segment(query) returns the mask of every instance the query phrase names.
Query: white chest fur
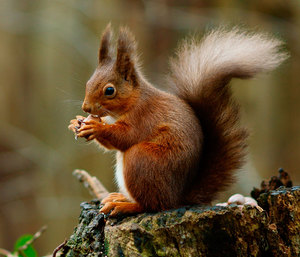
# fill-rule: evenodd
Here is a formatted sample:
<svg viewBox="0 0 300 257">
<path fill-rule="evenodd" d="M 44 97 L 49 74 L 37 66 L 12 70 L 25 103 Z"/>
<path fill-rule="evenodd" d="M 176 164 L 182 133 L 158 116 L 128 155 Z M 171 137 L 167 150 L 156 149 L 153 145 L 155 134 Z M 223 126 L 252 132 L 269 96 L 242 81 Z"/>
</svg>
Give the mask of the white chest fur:
<svg viewBox="0 0 300 257">
<path fill-rule="evenodd" d="M 107 115 L 109 116 L 106 116 L 102 118 L 103 122 L 110 125 L 115 123 L 117 120 L 111 116 Z"/>
<path fill-rule="evenodd" d="M 116 157 L 115 175 L 115 180 L 118 186 L 120 192 L 125 195 L 128 199 L 131 199 L 130 195 L 128 192 L 125 184 L 123 171 L 124 165 L 124 161 L 123 159 L 124 155 L 122 152 L 118 151 L 117 150 Z"/>
</svg>

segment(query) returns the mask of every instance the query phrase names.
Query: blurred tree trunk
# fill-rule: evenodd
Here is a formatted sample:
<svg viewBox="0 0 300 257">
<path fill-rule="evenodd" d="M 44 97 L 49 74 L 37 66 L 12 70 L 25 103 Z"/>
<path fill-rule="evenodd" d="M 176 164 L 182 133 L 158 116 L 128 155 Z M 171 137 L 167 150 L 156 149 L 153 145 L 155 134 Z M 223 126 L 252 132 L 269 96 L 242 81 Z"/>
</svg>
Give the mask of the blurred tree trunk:
<svg viewBox="0 0 300 257">
<path fill-rule="evenodd" d="M 20 235 L 26 231 L 30 231 L 32 227 L 30 220 L 32 219 L 32 213 L 38 213 L 37 196 L 35 193 L 34 177 L 35 165 L 20 153 L 24 149 L 17 149 L 15 142 L 22 142 L 25 138 L 20 137 L 16 134 L 11 137 L 7 137 L 6 131 L 1 132 L 0 155 L 1 170 L 0 183 L 4 184 L 0 188 L 0 211 L 0 228 L 1 234 L 0 238 L 4 239 L 4 245 L 8 245 L 12 248 L 12 244 Z M 8 74 L 2 74 L 6 77 L 5 86 L 9 86 L 3 90 L 6 95 L 6 105 L 2 107 L 10 114 L 5 117 L 6 123 L 21 127 L 25 130 L 32 130 L 32 117 L 34 113 L 32 92 L 34 91 L 33 82 L 34 59 L 32 54 L 34 49 L 32 46 L 34 35 L 32 29 L 34 20 L 33 14 L 37 7 L 38 1 L 33 0 L 23 1 L 12 0 L 11 5 L 21 13 L 27 13 L 20 18 L 23 22 L 17 26 L 26 27 L 26 33 L 21 33 L 17 36 L 7 35 L 6 45 L 7 51 L 14 54 L 10 56 Z M 17 217 L 19 212 L 22 213 L 22 219 L 18 218 L 14 220 L 12 217 Z M 39 222 L 39 217 L 35 217 L 33 222 Z M 23 201 L 22 205 L 18 207 L 18 201 Z M 18 227 L 19 231 L 11 228 Z M 2 116 L 0 122 L 4 122 Z M 3 130 L 6 127 L 1 124 Z"/>
</svg>

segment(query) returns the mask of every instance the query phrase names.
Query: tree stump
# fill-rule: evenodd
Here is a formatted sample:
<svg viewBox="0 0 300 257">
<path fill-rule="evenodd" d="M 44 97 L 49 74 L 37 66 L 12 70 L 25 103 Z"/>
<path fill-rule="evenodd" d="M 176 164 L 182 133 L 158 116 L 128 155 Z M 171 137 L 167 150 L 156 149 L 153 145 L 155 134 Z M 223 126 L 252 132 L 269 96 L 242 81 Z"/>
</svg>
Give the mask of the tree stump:
<svg viewBox="0 0 300 257">
<path fill-rule="evenodd" d="M 96 200 L 81 204 L 81 212 L 78 225 L 63 249 L 61 256 L 128 256 L 132 257 L 137 256 L 223 256 L 300 256 L 300 186 L 291 188 L 281 188 L 261 195 L 258 201 L 263 210 L 249 206 L 240 207 L 236 205 L 231 205 L 226 207 L 216 206 L 211 207 L 193 206 L 157 213 L 146 213 L 128 217 L 122 217 L 115 219 L 106 218 L 103 214 L 99 214 L 100 202 Z"/>
</svg>

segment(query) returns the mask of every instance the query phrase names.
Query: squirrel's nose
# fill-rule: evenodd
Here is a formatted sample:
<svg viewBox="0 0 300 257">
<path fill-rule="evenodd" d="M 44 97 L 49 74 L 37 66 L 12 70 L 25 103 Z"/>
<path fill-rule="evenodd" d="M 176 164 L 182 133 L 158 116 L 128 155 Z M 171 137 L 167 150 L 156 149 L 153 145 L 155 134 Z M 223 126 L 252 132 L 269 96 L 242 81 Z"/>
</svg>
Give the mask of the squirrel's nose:
<svg viewBox="0 0 300 257">
<path fill-rule="evenodd" d="M 85 101 L 82 106 L 83 111 L 89 113 L 91 113 L 91 108 Z"/>
</svg>

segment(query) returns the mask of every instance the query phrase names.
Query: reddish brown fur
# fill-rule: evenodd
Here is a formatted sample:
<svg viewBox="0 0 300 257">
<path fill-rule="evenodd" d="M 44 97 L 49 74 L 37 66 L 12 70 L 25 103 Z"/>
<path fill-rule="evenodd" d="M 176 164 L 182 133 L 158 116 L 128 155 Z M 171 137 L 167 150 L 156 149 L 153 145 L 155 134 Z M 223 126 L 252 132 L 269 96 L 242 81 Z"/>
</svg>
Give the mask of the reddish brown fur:
<svg viewBox="0 0 300 257">
<path fill-rule="evenodd" d="M 112 32 L 111 30 L 111 26 L 109 23 L 102 35 L 101 42 L 98 54 L 98 60 L 99 64 L 102 63 L 104 63 L 106 61 L 110 61 L 111 59 L 110 52 Z"/>
<path fill-rule="evenodd" d="M 102 212 L 107 213 L 112 210 L 112 211 L 110 214 L 110 216 L 114 216 L 120 213 L 125 213 L 129 214 L 143 212 L 143 209 L 139 204 L 130 202 L 108 202 L 101 210 Z"/>
<path fill-rule="evenodd" d="M 87 83 L 86 92 L 83 108 L 86 112 L 101 116 L 110 115 L 118 120 L 112 125 L 97 122 L 92 120 L 88 122 L 78 130 L 78 136 L 90 140 L 95 139 L 101 144 L 110 149 L 115 149 L 123 153 L 123 173 L 126 189 L 132 202 L 124 202 L 124 197 L 114 193 L 104 200 L 105 205 L 102 210 L 105 214 L 114 208 L 113 215 L 119 212 L 128 213 L 146 211 L 159 211 L 177 207 L 188 204 L 205 204 L 210 203 L 217 193 L 233 182 L 233 172 L 243 164 L 245 152 L 247 131 L 239 126 L 239 107 L 232 99 L 230 89 L 226 85 L 232 77 L 249 77 L 256 73 L 255 67 L 248 72 L 238 68 L 230 67 L 210 77 L 202 86 L 201 90 L 192 93 L 188 90 L 191 86 L 188 81 L 184 81 L 184 72 L 174 75 L 170 80 L 175 85 L 176 93 L 170 94 L 155 88 L 144 79 L 139 70 L 136 54 L 136 43 L 131 33 L 126 29 L 120 29 L 116 59 L 109 55 L 111 32 L 108 26 L 103 35 L 99 52 L 99 65 L 91 78 Z M 116 96 L 112 99 L 107 98 L 103 92 L 103 87 L 111 82 L 117 90 Z M 74 132 L 77 120 L 72 120 L 70 127 Z"/>
</svg>

